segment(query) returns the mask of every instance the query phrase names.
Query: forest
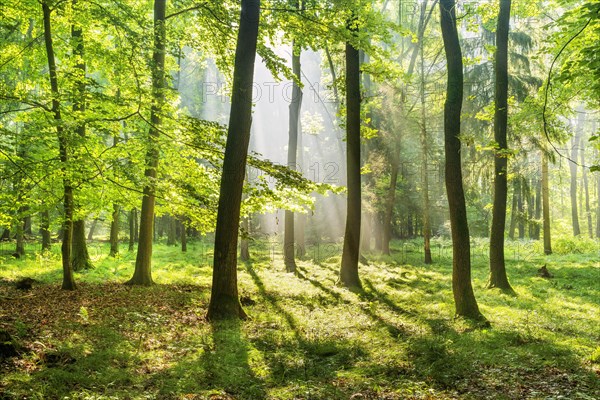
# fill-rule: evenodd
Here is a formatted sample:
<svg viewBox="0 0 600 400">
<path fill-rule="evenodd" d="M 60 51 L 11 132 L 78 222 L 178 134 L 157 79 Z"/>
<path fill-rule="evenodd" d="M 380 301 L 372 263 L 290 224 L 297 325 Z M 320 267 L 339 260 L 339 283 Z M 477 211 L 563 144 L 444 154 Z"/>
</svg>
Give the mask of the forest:
<svg viewBox="0 0 600 400">
<path fill-rule="evenodd" d="M 0 0 L 0 399 L 305 399 L 600 399 L 600 0 Z"/>
</svg>

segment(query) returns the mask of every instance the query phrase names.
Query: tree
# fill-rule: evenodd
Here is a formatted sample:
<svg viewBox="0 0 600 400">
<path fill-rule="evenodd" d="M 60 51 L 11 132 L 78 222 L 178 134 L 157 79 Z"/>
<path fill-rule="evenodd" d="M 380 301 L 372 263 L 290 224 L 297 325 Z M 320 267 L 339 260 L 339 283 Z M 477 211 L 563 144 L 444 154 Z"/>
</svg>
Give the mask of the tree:
<svg viewBox="0 0 600 400">
<path fill-rule="evenodd" d="M 150 125 L 147 144 L 145 173 L 146 181 L 144 185 L 140 219 L 139 240 L 134 274 L 127 284 L 148 286 L 153 284 L 151 273 L 151 265 L 154 217 L 156 183 L 158 163 L 159 159 L 158 141 L 162 117 L 161 113 L 165 100 L 166 79 L 165 74 L 165 62 L 166 28 L 165 24 L 166 0 L 154 0 L 154 43 L 152 68 L 152 96 L 154 100 L 151 107 Z"/>
<path fill-rule="evenodd" d="M 75 290 L 76 286 L 73 275 L 73 271 L 71 261 L 71 243 L 73 228 L 73 190 L 71 182 L 68 175 L 68 163 L 70 163 L 68 134 L 62 124 L 62 119 L 60 107 L 60 96 L 56 64 L 54 52 L 51 19 L 51 10 L 47 1 L 43 1 L 42 4 L 44 31 L 44 39 L 48 65 L 48 69 L 52 98 L 51 109 L 56 125 L 56 129 L 58 141 L 61 166 L 61 170 L 63 174 L 63 204 L 64 212 L 62 230 L 63 228 L 63 234 L 61 250 L 62 259 L 63 275 L 62 289 L 67 290 Z"/>
<path fill-rule="evenodd" d="M 348 41 L 345 49 L 346 65 L 346 101 L 347 115 L 346 122 L 347 144 L 347 184 L 348 188 L 347 203 L 347 214 L 340 274 L 340 280 L 343 285 L 350 288 L 361 287 L 358 271 L 358 266 L 360 246 L 361 214 L 361 183 L 360 160 L 360 128 L 361 124 L 360 117 L 361 98 L 360 87 L 360 62 L 359 51 Z M 357 31 L 356 22 L 354 18 L 349 23 L 349 27 L 353 33 Z"/>
<path fill-rule="evenodd" d="M 113 209 L 111 217 L 110 234 L 109 238 L 110 244 L 110 250 L 109 257 L 116 257 L 119 252 L 118 234 L 119 232 L 119 222 L 120 208 L 118 204 L 114 202 Z"/>
<path fill-rule="evenodd" d="M 445 181 L 449 206 L 453 254 L 453 265 L 452 284 L 455 303 L 456 315 L 475 320 L 485 320 L 478 307 L 474 294 L 471 279 L 470 240 L 462 178 L 461 157 L 460 122 L 463 97 L 463 62 L 456 24 L 455 0 L 440 0 L 441 28 L 447 63 L 447 90 L 444 108 L 445 173 Z"/>
<path fill-rule="evenodd" d="M 511 0 L 501 0 L 496 33 L 495 78 L 495 94 L 494 137 L 497 147 L 494 159 L 494 194 L 490 243 L 490 274 L 488 288 L 497 288 L 509 292 L 514 292 L 508 280 L 506 272 L 504 248 L 504 242 L 506 219 L 506 208 L 508 187 L 507 183 L 508 163 L 507 129 L 508 111 L 508 39 L 510 16 Z"/>
<path fill-rule="evenodd" d="M 73 21 L 71 28 L 71 38 L 73 51 L 73 55 L 75 62 L 74 83 L 75 87 L 73 91 L 74 95 L 72 108 L 74 115 L 80 114 L 84 114 L 86 110 L 86 67 L 84 49 L 84 41 L 82 27 L 78 22 Z M 85 221 L 82 215 L 73 221 L 72 247 L 72 251 L 71 255 L 73 270 L 78 271 L 93 268 L 87 247 L 85 231 Z M 76 133 L 83 139 L 86 135 L 86 127 L 84 122 L 79 122 L 75 129 Z M 74 15 L 77 7 L 77 0 L 71 2 Z"/>
<path fill-rule="evenodd" d="M 240 305 L 237 283 L 237 247 L 243 184 L 246 173 L 246 162 L 252 119 L 252 91 L 254 66 L 256 55 L 260 9 L 260 0 L 242 0 L 239 28 L 236 47 L 230 115 L 220 187 L 220 193 L 215 234 L 213 273 L 211 296 L 207 315 L 207 319 L 212 320 L 231 318 L 245 318 L 246 314 Z"/>
<path fill-rule="evenodd" d="M 297 159 L 299 128 L 300 114 L 302 102 L 302 92 L 299 86 L 301 79 L 301 63 L 300 59 L 301 53 L 301 47 L 296 45 L 295 41 L 292 44 L 292 68 L 295 79 L 293 83 L 292 97 L 289 107 L 289 131 L 288 154 L 287 159 L 289 168 L 293 169 L 297 169 Z M 294 213 L 289 210 L 285 210 L 284 250 L 284 260 L 287 272 L 296 272 L 295 253 L 295 240 Z"/>
<path fill-rule="evenodd" d="M 543 230 L 544 253 L 548 255 L 552 254 L 551 239 L 550 213 L 549 190 L 548 156 L 543 150 L 542 150 L 542 165 L 541 169 L 542 181 L 542 208 Z"/>
<path fill-rule="evenodd" d="M 578 161 L 578 157 L 583 127 L 583 114 L 579 113 L 574 135 L 571 144 L 571 149 L 569 162 L 570 174 L 570 189 L 571 211 L 573 235 L 578 237 L 581 233 L 579 221 L 578 205 L 577 200 L 577 188 L 578 182 L 577 177 Z"/>
</svg>

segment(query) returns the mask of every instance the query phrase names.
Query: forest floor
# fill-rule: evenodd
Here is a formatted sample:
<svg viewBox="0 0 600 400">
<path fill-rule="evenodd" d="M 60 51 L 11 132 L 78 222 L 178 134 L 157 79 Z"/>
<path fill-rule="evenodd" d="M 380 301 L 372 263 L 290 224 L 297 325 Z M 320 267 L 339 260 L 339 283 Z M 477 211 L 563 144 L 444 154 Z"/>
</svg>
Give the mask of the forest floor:
<svg viewBox="0 0 600 400">
<path fill-rule="evenodd" d="M 76 275 L 78 291 L 60 291 L 60 262 L 56 252 L 42 256 L 34 253 L 17 261 L 0 255 L 0 329 L 10 332 L 19 354 L 0 360 L 0 399 L 410 399 L 600 399 L 600 253 L 596 250 L 575 254 L 540 256 L 537 247 L 521 243 L 509 248 L 508 272 L 517 297 L 486 289 L 487 265 L 484 253 L 474 255 L 473 282 L 481 310 L 491 323 L 491 328 L 481 328 L 453 318 L 453 300 L 451 290 L 451 263 L 441 244 L 434 252 L 435 265 L 422 265 L 416 243 L 394 243 L 392 258 L 366 254 L 368 264 L 359 266 L 364 290 L 353 293 L 336 285 L 340 255 L 331 249 L 314 260 L 298 261 L 298 275 L 286 274 L 280 256 L 265 242 L 253 242 L 254 261 L 238 265 L 242 301 L 251 320 L 210 324 L 204 319 L 211 290 L 210 247 L 193 241 L 184 255 L 178 248 L 156 245 L 152 272 L 157 285 L 147 288 L 122 286 L 132 273 L 135 255 L 126 251 L 115 259 L 107 258 L 107 244 L 90 245 L 96 268 Z M 28 292 L 15 289 L 14 282 L 25 275 L 38 280 Z M 537 276 L 537 269 L 545 264 L 554 277 L 548 280 Z"/>
</svg>

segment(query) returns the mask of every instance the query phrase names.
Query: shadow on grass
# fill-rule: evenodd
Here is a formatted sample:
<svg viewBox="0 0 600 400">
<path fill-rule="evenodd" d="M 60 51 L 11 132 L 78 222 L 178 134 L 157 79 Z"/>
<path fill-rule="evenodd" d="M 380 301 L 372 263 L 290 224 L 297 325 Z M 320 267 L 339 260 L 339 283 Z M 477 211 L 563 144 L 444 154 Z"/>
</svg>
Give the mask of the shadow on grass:
<svg viewBox="0 0 600 400">
<path fill-rule="evenodd" d="M 251 264 L 247 262 L 246 269 L 257 288 L 259 293 L 269 304 L 275 314 L 282 317 L 291 330 L 293 337 L 286 337 L 278 328 L 272 329 L 268 327 L 253 340 L 254 345 L 260 350 L 271 371 L 269 379 L 272 385 L 290 385 L 290 382 L 296 382 L 299 390 L 304 386 L 305 392 L 297 393 L 304 395 L 309 392 L 316 398 L 347 398 L 348 394 L 341 392 L 332 382 L 336 377 L 337 371 L 351 368 L 354 363 L 366 356 L 366 351 L 355 342 L 350 341 L 344 337 L 320 337 L 308 338 L 304 327 L 300 325 L 292 313 L 285 309 L 277 295 L 267 289 Z M 329 293 L 341 302 L 345 302 L 340 295 Z M 304 276 L 300 271 L 297 276 Z M 313 284 L 321 284 L 315 280 Z M 328 289 L 321 285 L 322 290 Z"/>
<path fill-rule="evenodd" d="M 188 396 L 206 394 L 225 394 L 233 396 L 237 399 L 262 399 L 267 397 L 264 378 L 257 376 L 251 365 L 250 357 L 251 345 L 242 333 L 242 322 L 235 320 L 218 321 L 210 324 L 210 336 L 202 339 L 200 345 L 202 350 L 199 356 L 190 360 L 180 361 L 168 369 L 157 374 L 152 378 L 160 387 L 160 396 L 167 398 L 176 394 L 184 394 Z"/>
</svg>

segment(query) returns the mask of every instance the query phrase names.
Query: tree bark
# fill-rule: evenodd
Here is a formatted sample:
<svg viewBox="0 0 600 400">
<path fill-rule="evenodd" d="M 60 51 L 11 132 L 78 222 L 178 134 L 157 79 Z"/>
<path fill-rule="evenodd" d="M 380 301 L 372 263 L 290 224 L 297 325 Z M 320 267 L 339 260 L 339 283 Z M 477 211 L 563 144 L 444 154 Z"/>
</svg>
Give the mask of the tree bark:
<svg viewBox="0 0 600 400">
<path fill-rule="evenodd" d="M 184 221 L 182 220 L 180 221 L 181 237 L 181 249 L 183 253 L 187 252 L 187 228 Z"/>
<path fill-rule="evenodd" d="M 72 249 L 72 254 L 71 254 L 73 270 L 78 271 L 92 269 L 93 265 L 90 258 L 87 246 L 85 231 L 85 220 L 77 220 L 73 222 Z"/>
<path fill-rule="evenodd" d="M 585 144 L 581 150 L 581 159 L 583 182 L 583 186 L 585 202 L 585 213 L 587 218 L 588 232 L 589 237 L 593 239 L 593 230 L 592 215 L 590 207 L 590 203 L 589 186 L 588 178 L 585 155 Z M 586 143 L 583 140 L 582 143 Z"/>
<path fill-rule="evenodd" d="M 542 184 L 541 179 L 538 175 L 536 178 L 536 183 L 535 206 L 535 222 L 533 238 L 535 240 L 540 240 L 540 221 L 542 214 Z"/>
<path fill-rule="evenodd" d="M 347 185 L 348 189 L 347 202 L 347 214 L 340 274 L 340 281 L 342 285 L 351 288 L 360 288 L 361 284 L 358 272 L 358 266 L 360 246 L 361 214 L 361 185 L 360 162 L 360 111 L 361 105 L 359 51 L 346 41 L 346 97 L 347 115 L 346 122 L 347 144 Z"/>
<path fill-rule="evenodd" d="M 131 209 L 129 213 L 129 236 L 128 251 L 132 251 L 134 250 L 135 238 L 136 234 L 135 223 L 136 218 L 135 213 L 135 209 Z"/>
<path fill-rule="evenodd" d="M 85 79 L 86 71 L 86 65 L 84 59 L 84 46 L 82 29 L 80 25 L 72 22 L 71 29 L 71 35 L 73 54 L 76 60 L 75 67 L 75 83 L 73 103 L 72 109 L 75 115 L 82 114 L 86 111 L 85 93 L 86 89 Z M 83 219 L 74 220 L 73 226 L 72 249 L 71 259 L 72 258 L 73 271 L 79 271 L 94 268 L 88 253 L 85 231 L 85 223 Z M 83 139 L 86 134 L 86 128 L 84 123 L 79 123 L 75 129 L 77 134 Z M 75 11 L 77 4 L 77 0 L 72 0 L 72 6 Z"/>
<path fill-rule="evenodd" d="M 424 248 L 424 264 L 431 264 L 432 262 L 430 239 L 431 237 L 430 214 L 429 184 L 428 167 L 428 146 L 427 123 L 425 89 L 425 76 L 424 47 L 421 36 L 419 41 L 421 74 L 420 85 L 421 117 L 420 131 L 421 149 L 421 174 L 423 197 L 423 226 Z M 421 13 L 424 17 L 427 2 L 425 1 L 422 7 Z"/>
<path fill-rule="evenodd" d="M 51 26 L 51 11 L 47 1 L 43 1 L 42 5 L 44 28 L 44 39 L 49 70 L 49 77 L 52 95 L 52 113 L 56 123 L 56 128 L 59 146 L 59 156 L 61 163 L 61 170 L 63 174 L 63 197 L 64 205 L 63 236 L 61 249 L 63 274 L 62 290 L 75 290 L 76 286 L 73 275 L 73 271 L 71 261 L 71 242 L 73 227 L 73 191 L 67 171 L 67 165 L 69 161 L 68 136 L 64 130 L 62 123 L 60 108 L 60 95 L 58 85 L 58 81 L 54 51 Z"/>
<path fill-rule="evenodd" d="M 252 93 L 254 66 L 256 55 L 260 9 L 260 0 L 242 0 L 240 20 L 236 49 L 232 95 L 228 132 L 221 180 L 214 249 L 214 261 L 212 287 L 207 319 L 212 320 L 231 318 L 246 318 L 246 314 L 242 308 L 239 299 L 237 281 L 237 251 L 243 183 L 246 173 L 246 163 L 252 119 Z"/>
<path fill-rule="evenodd" d="M 511 208 L 511 218 L 510 222 L 508 235 L 511 240 L 515 240 L 515 232 L 517 225 L 518 215 L 517 217 L 518 211 L 518 196 L 520 189 L 519 177 L 515 177 L 513 180 L 513 188 Z"/>
<path fill-rule="evenodd" d="M 297 159 L 299 128 L 300 113 L 302 102 L 302 92 L 298 84 L 294 80 L 293 84 L 292 97 L 289 107 L 289 135 L 287 160 L 289 168 L 297 170 Z M 296 273 L 295 250 L 295 240 L 294 213 L 286 209 L 285 214 L 284 245 L 284 261 L 287 272 Z M 292 66 L 293 74 L 300 83 L 301 79 L 301 47 L 294 41 L 292 45 Z"/>
<path fill-rule="evenodd" d="M 127 284 L 149 286 L 153 284 L 151 272 L 151 263 L 153 239 L 155 196 L 155 183 L 159 158 L 158 141 L 160 127 L 162 120 L 161 113 L 165 100 L 164 91 L 166 87 L 165 66 L 166 29 L 165 24 L 166 0 L 154 0 L 154 42 L 152 72 L 152 96 L 154 100 L 151 107 L 151 125 L 149 129 L 146 158 L 145 176 L 146 180 L 143 191 L 139 237 L 134 274 Z"/>
<path fill-rule="evenodd" d="M 490 272 L 488 288 L 498 288 L 505 291 L 514 292 L 508 280 L 506 270 L 504 248 L 504 242 L 508 188 L 507 182 L 508 150 L 507 138 L 508 96 L 508 39 L 510 16 L 511 0 L 500 0 L 500 8 L 498 18 L 496 34 L 495 75 L 495 103 L 494 126 L 494 138 L 498 148 L 495 155 L 494 164 L 494 189 L 492 221 L 490 240 Z"/>
<path fill-rule="evenodd" d="M 51 243 L 51 239 L 49 227 L 50 223 L 50 219 L 48 209 L 41 212 L 40 228 L 42 239 L 42 252 L 50 250 Z"/>
<path fill-rule="evenodd" d="M 526 191 L 526 184 L 525 180 L 521 177 L 519 177 L 519 191 L 517 197 L 517 211 L 518 209 L 517 218 L 517 223 L 519 235 L 519 239 L 524 239 L 525 235 L 525 219 L 524 202 L 523 198 Z"/>
<path fill-rule="evenodd" d="M 172 246 L 176 245 L 176 225 L 177 221 L 176 220 L 173 216 L 169 215 L 165 215 L 162 219 L 166 219 L 168 232 L 167 233 L 167 244 L 168 246 Z"/>
<path fill-rule="evenodd" d="M 574 236 L 579 236 L 581 232 L 579 223 L 577 199 L 577 171 L 578 167 L 576 163 L 578 159 L 578 154 L 581 136 L 581 131 L 583 127 L 583 115 L 581 112 L 578 117 L 578 123 L 577 121 L 576 131 L 571 143 L 572 147 L 569 164 L 570 172 L 570 190 L 571 210 L 573 233 Z"/>
<path fill-rule="evenodd" d="M 119 224 L 120 208 L 118 204 L 114 203 L 113 205 L 113 209 L 111 221 L 110 234 L 110 250 L 109 257 L 115 257 L 119 252 L 119 244 L 118 240 L 119 240 L 118 236 L 119 232 Z"/>
<path fill-rule="evenodd" d="M 98 218 L 94 218 L 92 222 L 88 233 L 87 238 L 88 241 L 92 241 L 94 237 L 95 232 L 98 222 Z"/>
<path fill-rule="evenodd" d="M 542 151 L 542 203 L 543 225 L 544 254 L 548 255 L 552 254 L 551 241 L 550 211 L 549 200 L 549 183 L 548 162 L 548 158 L 546 154 Z"/>
<path fill-rule="evenodd" d="M 448 201 L 452 235 L 453 255 L 453 265 L 452 284 L 455 303 L 456 316 L 477 320 L 485 320 L 478 307 L 474 294 L 471 281 L 470 241 L 462 177 L 461 160 L 460 123 L 463 95 L 463 67 L 461 50 L 456 25 L 455 0 L 441 0 L 440 5 L 442 34 L 447 62 L 447 94 L 444 107 L 445 168 L 445 179 Z"/>
<path fill-rule="evenodd" d="M 250 260 L 249 245 L 249 217 L 245 216 L 242 220 L 241 234 L 240 249 L 240 259 L 245 262 Z"/>
</svg>

